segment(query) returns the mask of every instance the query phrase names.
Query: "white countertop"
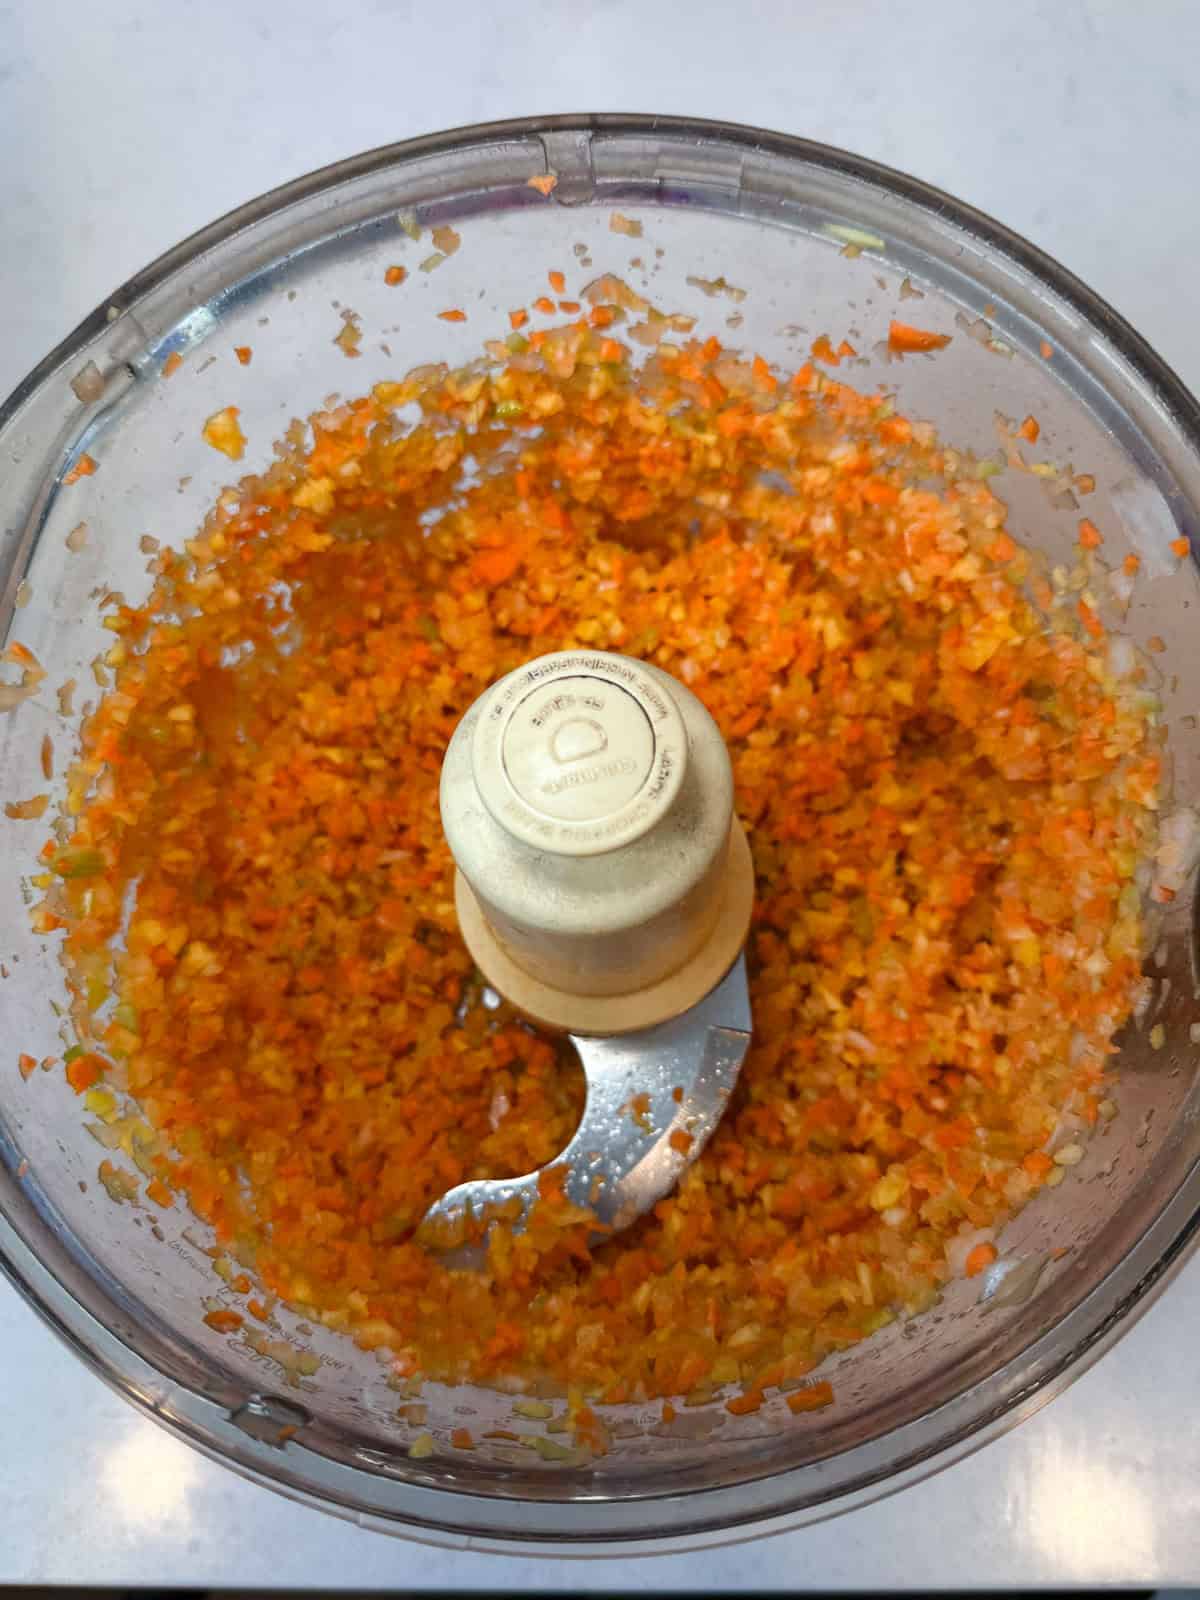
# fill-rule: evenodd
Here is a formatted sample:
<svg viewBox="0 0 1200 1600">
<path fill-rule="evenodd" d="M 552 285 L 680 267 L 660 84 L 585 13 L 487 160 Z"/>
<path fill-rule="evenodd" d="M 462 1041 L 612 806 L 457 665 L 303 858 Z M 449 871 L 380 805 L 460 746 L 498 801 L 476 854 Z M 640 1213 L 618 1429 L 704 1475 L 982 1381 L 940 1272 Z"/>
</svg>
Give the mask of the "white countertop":
<svg viewBox="0 0 1200 1600">
<path fill-rule="evenodd" d="M 868 0 L 695 0 L 687 7 L 650 0 L 527 0 L 419 8 L 409 0 L 210 0 L 188 7 L 137 0 L 0 0 L 0 392 L 5 390 L 123 279 L 194 228 L 278 182 L 363 148 L 454 124 L 539 111 L 624 110 L 703 114 L 810 135 L 913 172 L 982 207 L 1048 249 L 1115 304 L 1194 387 L 1200 387 L 1200 209 L 1195 199 L 1200 140 L 1200 8 L 1191 0 L 1010 0 L 994 8 L 950 0 L 894 8 Z M 817 1528 L 698 1555 L 665 1557 L 635 1576 L 627 1561 L 554 1562 L 439 1551 L 357 1530 L 244 1483 L 145 1422 L 80 1366 L 0 1281 L 0 1501 L 0 1583 L 385 1589 L 627 1589 L 645 1580 L 666 1591 L 1179 1585 L 1200 1580 L 1200 1438 L 1188 1415 L 1200 1397 L 1200 1261 L 1193 1260 L 1130 1334 L 1071 1390 L 1009 1436 L 926 1483 Z"/>
</svg>

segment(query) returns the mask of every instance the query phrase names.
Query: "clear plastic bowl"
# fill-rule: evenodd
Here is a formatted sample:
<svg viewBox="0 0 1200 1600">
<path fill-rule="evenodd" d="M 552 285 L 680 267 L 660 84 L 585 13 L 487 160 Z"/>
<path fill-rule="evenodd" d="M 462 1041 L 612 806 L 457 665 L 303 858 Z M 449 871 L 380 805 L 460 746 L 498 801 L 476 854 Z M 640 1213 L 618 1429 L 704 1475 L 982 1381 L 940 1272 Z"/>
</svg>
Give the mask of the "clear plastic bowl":
<svg viewBox="0 0 1200 1600">
<path fill-rule="evenodd" d="M 262 468 L 290 419 L 429 360 L 466 361 L 560 266 L 578 283 L 610 270 L 727 340 L 794 368 L 818 333 L 849 337 L 864 357 L 843 372 L 857 386 L 894 385 L 898 406 L 982 455 L 996 450 L 995 414 L 1041 419 L 1038 455 L 1097 478 L 1085 512 L 1104 529 L 1109 561 L 1135 550 L 1143 567 L 1126 627 L 1140 645 L 1155 634 L 1177 795 L 1195 794 L 1200 743 L 1190 713 L 1200 702 L 1196 572 L 1167 549 L 1180 532 L 1200 537 L 1200 416 L 1195 399 L 1127 325 L 1067 272 L 997 224 L 915 181 L 828 148 L 744 128 L 667 118 L 596 116 L 491 125 L 416 141 L 347 161 L 260 199 L 179 246 L 119 291 L 34 371 L 0 411 L 0 617 L 50 670 L 39 694 L 0 722 L 5 799 L 44 789 L 37 750 L 51 730 L 63 763 L 72 732 L 56 718 L 54 687 L 71 676 L 90 694 L 90 660 L 109 642 L 94 595 L 103 584 L 139 597 L 148 587 L 140 534 L 177 545 L 192 534 L 228 476 L 228 463 L 200 441 L 202 419 L 233 402 L 249 440 L 246 469 Z M 0 829 L 6 908 L 0 1008 L 11 1058 L 0 1070 L 0 1265 L 55 1329 L 106 1379 L 171 1430 L 259 1481 L 371 1525 L 474 1548 L 665 1549 L 816 1519 L 890 1489 L 966 1451 L 1043 1402 L 1124 1328 L 1186 1250 L 1196 1225 L 1200 1128 L 1188 1028 L 1195 1016 L 1191 889 L 1170 907 L 1152 963 L 1152 1010 L 1123 1044 L 1116 1120 L 1094 1138 L 1080 1167 L 1015 1218 L 1000 1241 L 1028 1292 L 981 1301 L 978 1281 L 955 1282 L 926 1316 L 896 1323 L 826 1365 L 838 1398 L 830 1410 L 794 1418 L 777 1399 L 753 1416 L 733 1418 L 718 1400 L 664 1429 L 657 1406 L 613 1407 L 614 1449 L 594 1466 L 565 1468 L 498 1439 L 466 1452 L 448 1447 L 452 1427 L 483 1431 L 511 1422 L 510 1398 L 492 1391 L 425 1387 L 435 1455 L 416 1461 L 383 1365 L 342 1338 L 289 1326 L 292 1343 L 321 1356 L 319 1372 L 290 1387 L 279 1364 L 204 1326 L 200 1303 L 218 1287 L 187 1216 L 112 1204 L 95 1178 L 101 1156 L 60 1073 L 20 1080 L 15 1054 L 58 1054 L 62 979 L 53 942 L 30 934 L 18 890 L 43 833 L 32 821 Z M 1080 514 L 1034 476 L 1009 471 L 995 481 L 1020 536 L 1069 565 Z M 889 364 L 882 344 L 892 315 L 954 336 L 939 356 Z M 408 239 L 398 212 L 459 230 L 462 248 L 431 273 L 417 270 L 433 246 Z M 334 342 L 343 308 L 361 317 L 362 355 L 350 364 Z M 100 463 L 95 475 L 65 486 L 64 475 L 83 449 Z M 614 207 L 645 224 L 636 240 L 609 229 Z M 548 170 L 558 177 L 548 200 L 527 183 Z M 391 262 L 410 268 L 403 288 L 384 285 Z M 90 537 L 76 554 L 65 539 L 81 520 Z M 466 324 L 434 319 L 452 305 L 468 309 Z M 724 277 L 745 299 L 696 285 Z M 164 380 L 163 361 L 178 350 L 183 369 Z M 249 344 L 253 364 L 239 366 L 232 347 Z M 1151 1049 L 1149 1027 L 1160 1022 L 1166 1043 Z"/>
</svg>

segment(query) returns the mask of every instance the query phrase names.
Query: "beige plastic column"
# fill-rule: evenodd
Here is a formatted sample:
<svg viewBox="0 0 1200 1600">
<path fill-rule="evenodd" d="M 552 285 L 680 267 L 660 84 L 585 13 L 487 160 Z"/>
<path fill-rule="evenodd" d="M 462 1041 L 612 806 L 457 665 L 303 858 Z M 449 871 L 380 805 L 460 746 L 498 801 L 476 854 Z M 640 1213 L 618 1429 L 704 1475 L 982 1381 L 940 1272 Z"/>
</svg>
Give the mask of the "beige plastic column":
<svg viewBox="0 0 1200 1600">
<path fill-rule="evenodd" d="M 609 652 L 568 651 L 542 657 L 506 676 L 476 701 L 453 734 L 440 781 L 443 826 L 457 865 L 456 896 L 460 927 L 474 958 L 493 986 L 528 1016 L 551 1027 L 584 1034 L 622 1033 L 651 1026 L 688 1010 L 724 976 L 745 940 L 754 893 L 749 846 L 733 813 L 731 765 L 718 729 L 696 695 L 658 668 Z"/>
</svg>

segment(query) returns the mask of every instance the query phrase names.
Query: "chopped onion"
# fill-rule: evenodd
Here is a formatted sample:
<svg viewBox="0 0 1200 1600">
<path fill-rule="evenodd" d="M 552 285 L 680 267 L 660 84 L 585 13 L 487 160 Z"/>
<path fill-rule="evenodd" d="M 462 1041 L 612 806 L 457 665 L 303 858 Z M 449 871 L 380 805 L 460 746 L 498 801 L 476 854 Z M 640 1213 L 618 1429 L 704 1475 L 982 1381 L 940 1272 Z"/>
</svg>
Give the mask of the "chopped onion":
<svg viewBox="0 0 1200 1600">
<path fill-rule="evenodd" d="M 1108 575 L 1108 584 L 1114 597 L 1123 610 L 1128 607 L 1134 592 L 1136 581 L 1135 576 L 1128 574 L 1121 568 L 1114 568 Z"/>
<path fill-rule="evenodd" d="M 1031 1297 L 1049 1259 L 1047 1254 L 1028 1256 L 1020 1261 L 997 1263 L 990 1274 L 981 1297 L 991 1308 L 1001 1308 L 1023 1303 Z"/>
<path fill-rule="evenodd" d="M 90 404 L 99 399 L 105 389 L 105 381 L 94 362 L 88 361 L 71 380 L 71 387 L 77 398 L 84 404 Z"/>
<path fill-rule="evenodd" d="M 689 275 L 686 280 L 689 285 L 699 288 L 705 295 L 711 298 L 724 294 L 739 303 L 745 299 L 747 291 L 731 284 L 722 276 L 711 280 Z"/>
<path fill-rule="evenodd" d="M 1118 680 L 1128 678 L 1135 669 L 1137 662 L 1137 652 L 1132 640 L 1127 635 L 1113 634 L 1109 641 L 1109 670 L 1112 677 Z"/>
</svg>

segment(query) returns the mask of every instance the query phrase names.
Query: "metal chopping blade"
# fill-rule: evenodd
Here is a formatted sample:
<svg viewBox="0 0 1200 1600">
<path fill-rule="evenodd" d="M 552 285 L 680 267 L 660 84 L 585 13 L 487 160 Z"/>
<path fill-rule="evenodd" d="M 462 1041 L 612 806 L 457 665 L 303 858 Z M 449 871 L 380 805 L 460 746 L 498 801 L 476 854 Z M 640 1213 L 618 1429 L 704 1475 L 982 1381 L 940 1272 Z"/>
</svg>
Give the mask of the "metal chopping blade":
<svg viewBox="0 0 1200 1600">
<path fill-rule="evenodd" d="M 751 1039 L 751 1018 L 744 953 L 714 990 L 681 1016 L 655 1027 L 620 1036 L 597 1038 L 569 1035 L 583 1066 L 587 1085 L 585 1110 L 573 1139 L 551 1165 L 567 1169 L 564 1194 L 574 1204 L 593 1212 L 598 1222 L 595 1243 L 628 1226 L 673 1188 L 715 1130 L 733 1089 Z M 538 1171 L 514 1179 L 467 1182 L 448 1191 L 430 1208 L 421 1224 L 421 1236 L 436 1250 L 438 1235 L 461 1238 L 463 1221 L 481 1223 L 505 1206 L 510 1226 L 519 1231 L 538 1197 Z M 486 1240 L 454 1244 L 442 1252 L 448 1266 L 480 1268 L 486 1257 Z"/>
</svg>

